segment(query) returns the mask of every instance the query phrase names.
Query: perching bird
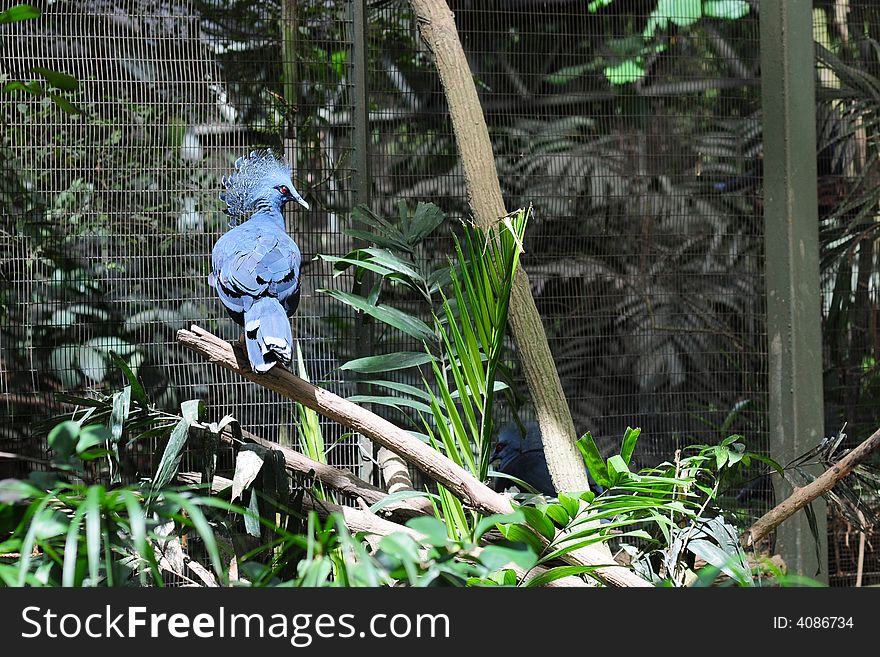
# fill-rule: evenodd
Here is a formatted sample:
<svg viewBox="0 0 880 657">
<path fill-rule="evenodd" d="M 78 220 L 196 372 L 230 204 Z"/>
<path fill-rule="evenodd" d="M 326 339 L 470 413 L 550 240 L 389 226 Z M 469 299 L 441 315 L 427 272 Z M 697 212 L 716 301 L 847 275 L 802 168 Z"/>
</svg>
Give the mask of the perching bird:
<svg viewBox="0 0 880 657">
<path fill-rule="evenodd" d="M 499 430 L 494 456 L 498 461 L 497 471 L 522 480 L 544 495 L 553 496 L 557 494 L 546 462 L 539 424 L 533 421 L 523 423 L 526 430 L 524 437 L 515 421 L 506 424 Z M 511 482 L 505 479 L 497 478 L 495 482 L 495 489 L 502 488 Z M 601 493 L 602 489 L 590 477 L 590 485 L 594 492 Z"/>
<path fill-rule="evenodd" d="M 224 190 L 219 196 L 227 205 L 226 213 L 232 217 L 230 230 L 218 239 L 212 251 L 212 269 L 209 280 L 232 319 L 244 328 L 246 349 L 252 370 L 264 374 L 277 363 L 289 364 L 292 356 L 292 336 L 289 318 L 296 311 L 300 297 L 301 252 L 296 242 L 287 235 L 281 210 L 286 202 L 295 201 L 308 210 L 308 204 L 293 186 L 290 166 L 275 157 L 271 151 L 252 151 L 249 156 L 236 160 L 234 173 L 223 181 Z"/>
</svg>

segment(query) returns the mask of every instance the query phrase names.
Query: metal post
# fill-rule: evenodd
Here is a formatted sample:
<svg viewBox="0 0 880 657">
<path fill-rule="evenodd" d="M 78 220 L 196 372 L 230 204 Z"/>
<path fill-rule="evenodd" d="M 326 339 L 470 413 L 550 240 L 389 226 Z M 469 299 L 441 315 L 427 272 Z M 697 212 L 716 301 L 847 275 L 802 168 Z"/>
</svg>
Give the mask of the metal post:
<svg viewBox="0 0 880 657">
<path fill-rule="evenodd" d="M 362 0 L 351 0 L 349 4 L 352 27 L 352 44 L 350 61 L 352 86 L 352 132 L 353 206 L 363 204 L 369 206 L 371 202 L 371 182 L 369 162 L 369 145 L 370 139 L 368 90 L 367 77 L 368 59 L 366 3 Z M 358 313 L 356 321 L 356 357 L 365 357 L 371 355 L 374 330 L 373 323 L 365 313 Z M 374 481 L 378 476 L 378 472 L 374 472 L 373 464 L 377 456 L 377 450 L 371 441 L 363 436 L 359 436 L 360 451 L 371 456 L 363 462 L 360 476 L 367 481 Z M 369 394 L 369 387 L 366 383 L 357 382 L 358 394 Z M 361 286 L 372 286 L 372 278 L 367 271 Z"/>
<path fill-rule="evenodd" d="M 361 0 L 350 1 L 352 24 L 352 41 L 351 64 L 352 83 L 353 153 L 354 203 L 370 205 L 371 200 L 371 183 L 369 161 L 369 143 L 370 137 L 367 74 L 368 57 L 366 3 Z"/>
<path fill-rule="evenodd" d="M 769 354 L 769 399 L 771 456 L 784 465 L 816 445 L 823 435 L 822 367 L 817 188 L 814 47 L 812 33 L 812 3 L 808 0 L 760 0 L 760 23 L 764 156 L 765 240 L 765 265 Z M 819 530 L 819 560 L 805 514 L 801 513 L 782 524 L 777 531 L 776 551 L 784 558 L 789 572 L 827 579 L 826 504 L 820 499 L 813 503 Z M 780 481 L 776 487 L 778 501 L 790 495 L 791 485 Z"/>
</svg>

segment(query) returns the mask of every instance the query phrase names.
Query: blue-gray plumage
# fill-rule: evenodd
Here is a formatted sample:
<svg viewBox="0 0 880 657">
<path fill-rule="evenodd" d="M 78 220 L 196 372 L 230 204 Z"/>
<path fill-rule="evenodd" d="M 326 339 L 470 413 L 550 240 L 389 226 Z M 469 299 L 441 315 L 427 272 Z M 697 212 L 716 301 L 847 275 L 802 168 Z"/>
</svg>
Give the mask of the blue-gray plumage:
<svg viewBox="0 0 880 657">
<path fill-rule="evenodd" d="M 295 201 L 308 210 L 308 204 L 293 186 L 290 167 L 267 151 L 254 151 L 246 158 L 238 158 L 233 175 L 223 179 L 224 190 L 219 197 L 227 203 L 226 211 L 231 217 L 231 229 L 218 239 L 212 251 L 212 271 L 209 278 L 227 312 L 235 322 L 244 327 L 247 352 L 252 369 L 263 374 L 277 363 L 289 364 L 292 356 L 292 336 L 289 318 L 296 311 L 300 297 L 301 254 L 298 245 L 285 231 L 282 208 L 288 201 Z"/>
<path fill-rule="evenodd" d="M 499 430 L 494 456 L 498 461 L 497 471 L 522 480 L 544 495 L 556 496 L 557 492 L 553 484 L 545 456 L 539 423 L 532 421 L 523 423 L 526 432 L 524 436 L 516 423 L 510 421 Z M 599 494 L 603 489 L 588 476 L 591 488 Z M 502 488 L 510 482 L 499 477 L 495 483 L 495 488 Z"/>
</svg>

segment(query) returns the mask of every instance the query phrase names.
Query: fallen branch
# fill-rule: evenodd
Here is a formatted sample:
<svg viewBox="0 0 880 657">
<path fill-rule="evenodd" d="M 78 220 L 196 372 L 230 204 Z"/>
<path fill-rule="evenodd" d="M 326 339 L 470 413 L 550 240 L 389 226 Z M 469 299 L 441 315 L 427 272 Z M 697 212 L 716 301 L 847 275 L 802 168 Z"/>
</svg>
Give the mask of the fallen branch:
<svg viewBox="0 0 880 657">
<path fill-rule="evenodd" d="M 762 540 L 779 525 L 815 499 L 831 490 L 837 483 L 850 474 L 861 463 L 867 459 L 880 443 L 880 428 L 868 438 L 808 485 L 795 488 L 791 495 L 760 518 L 741 536 L 740 541 L 744 548 L 750 548 Z"/>
<path fill-rule="evenodd" d="M 177 334 L 178 342 L 221 366 L 299 403 L 362 434 L 392 451 L 442 485 L 466 505 L 484 514 L 508 514 L 514 510 L 509 498 L 491 489 L 465 470 L 429 446 L 387 420 L 359 406 L 324 389 L 317 387 L 282 368 L 276 367 L 263 374 L 256 374 L 251 369 L 246 355 L 238 344 L 234 346 L 197 326 L 192 326 L 190 330 L 180 329 Z M 609 585 L 625 587 L 647 587 L 652 585 L 626 568 L 609 561 L 610 557 L 591 545 L 569 552 L 563 558 L 568 564 L 597 567 L 596 576 Z"/>
</svg>

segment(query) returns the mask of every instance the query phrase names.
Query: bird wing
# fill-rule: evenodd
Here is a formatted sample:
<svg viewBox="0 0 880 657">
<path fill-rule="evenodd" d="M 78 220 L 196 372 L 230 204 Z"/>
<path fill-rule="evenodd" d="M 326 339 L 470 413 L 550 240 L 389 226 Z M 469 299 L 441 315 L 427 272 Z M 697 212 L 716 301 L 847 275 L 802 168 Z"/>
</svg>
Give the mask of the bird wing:
<svg viewBox="0 0 880 657">
<path fill-rule="evenodd" d="M 216 244 L 212 254 L 212 270 L 209 281 L 216 290 L 225 306 L 233 313 L 242 313 L 249 308 L 257 298 L 270 295 L 277 298 L 291 315 L 299 296 L 301 256 L 298 246 L 289 236 L 280 231 L 263 231 L 243 230 L 237 233 L 237 228 L 223 235 Z"/>
</svg>

